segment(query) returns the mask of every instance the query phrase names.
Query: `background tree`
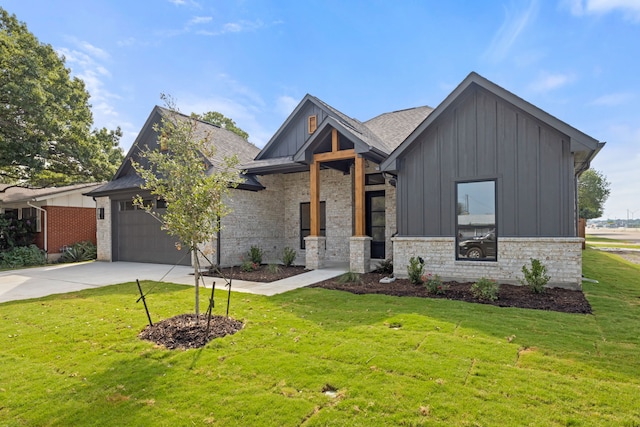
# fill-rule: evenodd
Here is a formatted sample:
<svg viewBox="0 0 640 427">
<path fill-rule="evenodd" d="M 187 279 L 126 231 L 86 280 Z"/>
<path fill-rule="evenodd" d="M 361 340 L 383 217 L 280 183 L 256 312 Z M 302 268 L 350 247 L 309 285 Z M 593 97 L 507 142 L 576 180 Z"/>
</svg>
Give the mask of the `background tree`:
<svg viewBox="0 0 640 427">
<path fill-rule="evenodd" d="M 202 124 L 197 121 L 195 116 L 188 117 L 179 113 L 171 101 L 164 98 L 169 109 L 160 125 L 153 128 L 158 134 L 158 144 L 156 148 L 147 148 L 140 153 L 141 158 L 140 162 L 132 161 L 133 166 L 145 182 L 142 188 L 148 190 L 157 197 L 165 200 L 167 204 L 166 212 L 161 215 L 144 205 L 142 197 L 138 196 L 135 201 L 136 205 L 146 210 L 160 221 L 163 227 L 169 234 L 178 238 L 183 245 L 187 246 L 194 257 L 195 297 L 195 313 L 199 315 L 199 276 L 200 266 L 197 254 L 199 246 L 204 243 L 211 242 L 220 228 L 220 219 L 230 212 L 223 199 L 230 189 L 236 187 L 240 179 L 237 167 L 239 161 L 237 156 L 222 159 L 221 164 L 214 169 L 209 161 L 215 154 L 215 148 L 209 136 L 201 132 Z M 160 151 L 160 146 L 167 147 L 167 151 Z M 146 168 L 141 164 L 149 164 Z"/>
<path fill-rule="evenodd" d="M 242 137 L 243 139 L 248 140 L 249 134 L 240 128 L 236 125 L 235 121 L 225 116 L 221 113 L 212 111 L 210 111 L 203 114 L 194 114 L 199 119 L 218 126 L 233 132 Z"/>
<path fill-rule="evenodd" d="M 579 177 L 578 186 L 578 196 L 579 214 L 581 218 L 587 219 L 600 218 L 603 214 L 604 205 L 610 194 L 610 184 L 602 173 L 592 169 L 588 169 Z"/>
<path fill-rule="evenodd" d="M 3 182 L 49 185 L 76 182 L 88 182 L 110 178 L 123 156 L 118 144 L 121 133 L 119 129 L 115 131 L 102 130 L 90 131 L 93 120 L 90 109 L 89 96 L 82 80 L 72 76 L 66 67 L 64 58 L 59 57 L 51 46 L 39 42 L 15 16 L 0 8 L 0 178 Z"/>
</svg>

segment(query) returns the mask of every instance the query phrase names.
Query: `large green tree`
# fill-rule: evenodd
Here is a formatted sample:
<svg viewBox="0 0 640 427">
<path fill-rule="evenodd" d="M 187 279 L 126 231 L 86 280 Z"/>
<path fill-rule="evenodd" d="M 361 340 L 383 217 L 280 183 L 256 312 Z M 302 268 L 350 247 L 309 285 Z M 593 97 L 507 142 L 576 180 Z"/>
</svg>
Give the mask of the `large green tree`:
<svg viewBox="0 0 640 427">
<path fill-rule="evenodd" d="M 144 161 L 132 161 L 132 165 L 145 182 L 142 188 L 150 191 L 154 195 L 166 201 L 166 212 L 160 214 L 144 204 L 142 197 L 138 196 L 135 201 L 138 206 L 153 215 L 170 235 L 174 236 L 194 254 L 195 312 L 199 314 L 199 273 L 200 269 L 198 252 L 200 245 L 211 242 L 220 228 L 220 219 L 230 212 L 225 202 L 225 195 L 240 182 L 239 172 L 236 168 L 239 162 L 237 156 L 225 157 L 213 167 L 210 161 L 215 157 L 216 150 L 211 137 L 201 130 L 201 125 L 194 114 L 190 117 L 180 114 L 171 100 L 164 97 L 169 109 L 162 121 L 154 129 L 158 134 L 158 145 L 154 148 L 147 147 L 139 154 Z"/>
<path fill-rule="evenodd" d="M 604 205 L 610 194 L 610 184 L 602 173 L 592 169 L 588 169 L 579 177 L 578 186 L 578 196 L 579 214 L 581 218 L 588 219 L 598 218 L 603 215 Z"/>
<path fill-rule="evenodd" d="M 245 131 L 240 128 L 236 125 L 235 121 L 227 117 L 221 113 L 213 111 L 210 111 L 203 114 L 194 114 L 199 119 L 215 125 L 228 130 L 235 133 L 243 138 L 243 139 L 248 140 L 249 134 Z"/>
<path fill-rule="evenodd" d="M 0 7 L 0 181 L 33 185 L 47 185 L 97 181 L 111 178 L 123 156 L 119 146 L 120 130 L 110 131 L 105 129 L 90 131 L 93 121 L 89 101 L 89 95 L 82 80 L 71 76 L 70 70 L 65 67 L 65 60 L 57 54 L 51 46 L 40 42 L 15 16 Z"/>
</svg>

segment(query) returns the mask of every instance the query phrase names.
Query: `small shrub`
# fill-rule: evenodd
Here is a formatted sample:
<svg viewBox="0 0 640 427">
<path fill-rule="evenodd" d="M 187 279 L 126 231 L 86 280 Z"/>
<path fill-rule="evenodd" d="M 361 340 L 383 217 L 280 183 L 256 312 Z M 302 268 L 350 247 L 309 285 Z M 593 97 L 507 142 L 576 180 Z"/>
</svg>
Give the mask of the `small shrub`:
<svg viewBox="0 0 640 427">
<path fill-rule="evenodd" d="M 444 294 L 446 290 L 447 286 L 443 283 L 439 275 L 434 275 L 430 274 L 423 275 L 421 279 L 430 294 Z"/>
<path fill-rule="evenodd" d="M 248 253 L 248 257 L 251 261 L 252 262 L 259 265 L 262 264 L 263 252 L 263 250 L 257 246 L 252 245 Z"/>
<path fill-rule="evenodd" d="M 260 266 L 250 260 L 246 260 L 244 261 L 243 261 L 240 267 L 241 270 L 245 272 L 249 272 L 254 271 Z"/>
<path fill-rule="evenodd" d="M 360 281 L 360 275 L 357 273 L 350 271 L 347 272 L 338 277 L 337 281 L 340 283 L 359 283 Z"/>
<path fill-rule="evenodd" d="M 422 284 L 422 279 L 424 268 L 424 260 L 420 257 L 411 257 L 409 266 L 407 268 L 407 272 L 411 283 L 417 285 Z"/>
<path fill-rule="evenodd" d="M 287 267 L 291 266 L 294 262 L 297 256 L 296 251 L 293 249 L 289 247 L 285 247 L 283 251 L 282 261 L 285 266 Z"/>
<path fill-rule="evenodd" d="M 5 252 L 0 253 L 0 268 L 17 268 L 27 266 L 34 266 L 47 264 L 46 257 L 44 252 L 35 245 L 31 245 L 27 246 L 17 246 Z"/>
<path fill-rule="evenodd" d="M 471 287 L 471 291 L 474 297 L 483 300 L 487 300 L 494 301 L 498 299 L 499 286 L 496 281 L 482 277 L 475 283 Z"/>
<path fill-rule="evenodd" d="M 393 272 L 393 263 L 392 259 L 386 259 L 379 262 L 375 271 L 378 273 L 387 274 L 392 274 Z"/>
<path fill-rule="evenodd" d="M 269 264 L 268 267 L 268 271 L 273 274 L 279 273 L 280 271 L 280 267 L 276 264 Z"/>
<path fill-rule="evenodd" d="M 64 263 L 87 261 L 96 259 L 97 255 L 97 248 L 91 241 L 85 241 L 76 243 L 67 248 L 57 262 Z"/>
<path fill-rule="evenodd" d="M 546 267 L 537 259 L 531 259 L 531 270 L 528 269 L 526 265 L 523 265 L 522 270 L 524 276 L 524 280 L 520 280 L 521 284 L 528 286 L 530 290 L 534 293 L 543 293 L 545 285 L 549 282 L 550 278 L 546 273 Z"/>
</svg>

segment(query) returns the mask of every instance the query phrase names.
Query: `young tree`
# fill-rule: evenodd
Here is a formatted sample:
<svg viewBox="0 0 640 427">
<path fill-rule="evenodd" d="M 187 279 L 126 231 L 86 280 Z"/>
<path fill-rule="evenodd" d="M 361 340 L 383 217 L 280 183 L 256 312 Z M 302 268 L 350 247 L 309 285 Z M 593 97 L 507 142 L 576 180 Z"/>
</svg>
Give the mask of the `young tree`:
<svg viewBox="0 0 640 427">
<path fill-rule="evenodd" d="M 93 158 L 110 159 L 115 167 L 122 161 L 122 153 L 118 145 L 118 139 L 111 139 L 111 145 L 104 147 L 101 131 L 89 132 L 93 121 L 89 101 L 89 95 L 82 80 L 71 76 L 70 70 L 66 68 L 64 58 L 59 57 L 50 45 L 41 43 L 15 16 L 0 8 L 0 106 L 0 180 L 6 182 L 32 184 L 31 180 L 41 181 L 45 178 L 54 182 L 44 182 L 45 185 L 73 182 L 88 182 L 106 179 L 102 168 L 95 168 L 92 164 Z M 116 130 L 113 135 L 120 136 L 120 131 Z"/>
<path fill-rule="evenodd" d="M 579 215 L 581 218 L 588 219 L 598 218 L 602 216 L 605 203 L 610 194 L 610 184 L 602 173 L 592 169 L 588 169 L 579 177 L 578 186 L 578 195 Z"/>
<path fill-rule="evenodd" d="M 196 114 L 196 117 L 199 119 L 218 126 L 233 132 L 242 137 L 243 139 L 248 140 L 249 134 L 240 128 L 236 125 L 235 121 L 225 116 L 221 113 L 213 111 L 210 111 L 203 114 Z"/>
<path fill-rule="evenodd" d="M 230 212 L 223 199 L 240 181 L 237 156 L 219 159 L 214 166 L 211 161 L 215 155 L 215 141 L 211 141 L 211 136 L 202 131 L 205 125 L 192 116 L 188 117 L 179 113 L 171 101 L 164 98 L 169 110 L 164 110 L 164 117 L 160 125 L 153 128 L 158 134 L 158 147 L 152 149 L 148 147 L 141 152 L 141 162 L 132 161 L 133 166 L 145 182 L 142 188 L 149 190 L 154 195 L 165 200 L 167 205 L 166 212 L 161 215 L 144 205 L 141 196 L 137 197 L 135 203 L 157 218 L 161 223 L 162 228 L 175 237 L 188 247 L 193 257 L 195 285 L 195 313 L 199 315 L 199 268 L 198 245 L 212 241 L 220 227 L 220 219 Z"/>
</svg>

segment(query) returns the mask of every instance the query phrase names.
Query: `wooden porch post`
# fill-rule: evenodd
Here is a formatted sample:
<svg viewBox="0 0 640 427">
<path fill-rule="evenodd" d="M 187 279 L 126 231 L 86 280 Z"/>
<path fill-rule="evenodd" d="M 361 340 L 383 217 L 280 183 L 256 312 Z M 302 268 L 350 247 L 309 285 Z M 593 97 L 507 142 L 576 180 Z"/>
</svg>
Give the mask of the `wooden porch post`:
<svg viewBox="0 0 640 427">
<path fill-rule="evenodd" d="M 320 194 L 319 181 L 320 161 L 314 160 L 310 167 L 310 236 L 320 236 Z"/>
<path fill-rule="evenodd" d="M 355 236 L 365 236 L 365 163 L 365 159 L 359 155 L 356 155 L 355 160 Z"/>
</svg>

